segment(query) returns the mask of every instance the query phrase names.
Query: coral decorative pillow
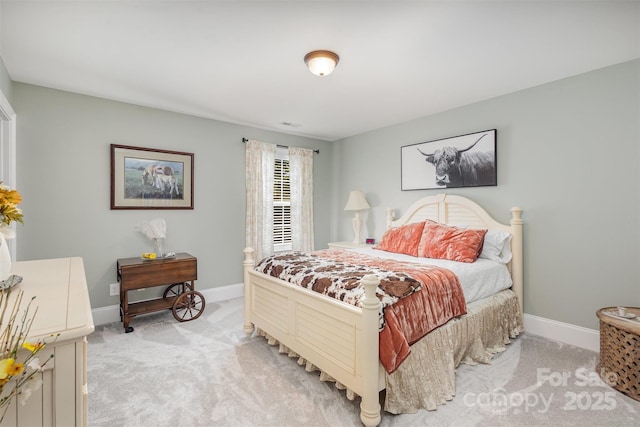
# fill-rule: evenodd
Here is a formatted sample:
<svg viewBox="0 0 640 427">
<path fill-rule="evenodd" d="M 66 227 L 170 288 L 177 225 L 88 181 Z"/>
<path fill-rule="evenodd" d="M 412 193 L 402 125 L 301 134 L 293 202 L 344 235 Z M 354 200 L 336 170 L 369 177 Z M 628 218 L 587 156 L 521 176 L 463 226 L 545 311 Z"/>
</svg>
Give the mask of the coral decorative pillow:
<svg viewBox="0 0 640 427">
<path fill-rule="evenodd" d="M 464 229 L 431 221 L 427 221 L 424 226 L 421 239 L 418 248 L 418 256 L 422 257 L 451 260 L 470 263 L 475 261 L 481 252 L 483 246 L 484 238 L 487 230 L 483 229 Z"/>
<path fill-rule="evenodd" d="M 383 236 L 379 245 L 378 245 L 373 248 L 386 251 L 414 256 L 418 256 L 418 245 L 422 238 L 425 222 L 418 222 L 387 230 Z"/>
</svg>

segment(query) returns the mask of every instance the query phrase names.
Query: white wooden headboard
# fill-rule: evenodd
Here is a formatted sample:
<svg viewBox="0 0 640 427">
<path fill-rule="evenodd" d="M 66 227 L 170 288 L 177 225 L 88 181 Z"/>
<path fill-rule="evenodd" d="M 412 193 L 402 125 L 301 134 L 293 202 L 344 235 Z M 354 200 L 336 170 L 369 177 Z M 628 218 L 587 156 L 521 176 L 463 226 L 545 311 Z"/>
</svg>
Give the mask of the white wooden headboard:
<svg viewBox="0 0 640 427">
<path fill-rule="evenodd" d="M 411 223 L 423 221 L 428 219 L 446 224 L 505 231 L 511 233 L 512 237 L 511 243 L 512 259 L 508 266 L 511 273 L 513 284 L 512 288 L 518 297 L 520 308 L 523 313 L 523 243 L 522 236 L 523 230 L 522 209 L 518 207 L 511 208 L 511 217 L 510 224 L 502 224 L 491 217 L 481 206 L 469 199 L 461 196 L 442 194 L 428 196 L 420 199 L 413 203 L 399 219 L 394 220 L 392 209 L 387 209 L 387 229 Z"/>
</svg>

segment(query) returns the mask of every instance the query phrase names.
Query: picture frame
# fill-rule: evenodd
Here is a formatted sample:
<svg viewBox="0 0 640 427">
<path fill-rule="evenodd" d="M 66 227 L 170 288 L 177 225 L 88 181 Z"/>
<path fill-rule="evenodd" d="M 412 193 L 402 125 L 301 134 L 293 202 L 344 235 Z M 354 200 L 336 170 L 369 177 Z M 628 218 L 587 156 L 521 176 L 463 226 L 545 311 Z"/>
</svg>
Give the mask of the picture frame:
<svg viewBox="0 0 640 427">
<path fill-rule="evenodd" d="M 194 157 L 193 153 L 111 144 L 111 209 L 193 209 L 194 205 Z"/>
<path fill-rule="evenodd" d="M 497 186 L 497 129 L 489 129 L 484 131 L 408 145 L 401 147 L 401 191 L 432 189 L 489 186 Z"/>
</svg>

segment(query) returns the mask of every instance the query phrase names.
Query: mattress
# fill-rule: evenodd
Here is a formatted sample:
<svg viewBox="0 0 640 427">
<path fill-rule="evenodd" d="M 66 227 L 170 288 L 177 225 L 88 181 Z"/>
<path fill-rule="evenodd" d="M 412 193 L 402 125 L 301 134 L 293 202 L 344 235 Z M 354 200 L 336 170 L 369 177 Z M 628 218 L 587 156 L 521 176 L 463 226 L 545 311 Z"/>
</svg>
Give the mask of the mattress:
<svg viewBox="0 0 640 427">
<path fill-rule="evenodd" d="M 349 250 L 375 257 L 388 258 L 400 261 L 413 262 L 446 268 L 452 271 L 458 276 L 464 295 L 467 304 L 486 298 L 512 286 L 512 280 L 506 264 L 482 258 L 478 258 L 474 263 L 468 263 L 439 259 L 415 257 L 408 255 L 394 253 L 373 249 L 373 247 L 363 247 L 361 248 L 350 248 Z"/>
</svg>

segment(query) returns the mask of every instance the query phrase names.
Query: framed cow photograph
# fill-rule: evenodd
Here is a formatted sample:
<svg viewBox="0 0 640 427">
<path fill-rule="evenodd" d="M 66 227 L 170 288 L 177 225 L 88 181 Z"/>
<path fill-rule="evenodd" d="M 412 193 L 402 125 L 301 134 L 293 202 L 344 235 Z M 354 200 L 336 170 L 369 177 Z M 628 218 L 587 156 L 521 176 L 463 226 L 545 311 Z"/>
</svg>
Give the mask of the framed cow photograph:
<svg viewBox="0 0 640 427">
<path fill-rule="evenodd" d="M 111 144 L 111 209 L 193 209 L 193 200 L 194 154 L 190 153 L 121 145 Z"/>
<path fill-rule="evenodd" d="M 401 190 L 413 190 L 489 186 L 497 186 L 497 158 L 496 153 L 497 133 L 496 129 L 414 144 L 401 147 Z"/>
</svg>

